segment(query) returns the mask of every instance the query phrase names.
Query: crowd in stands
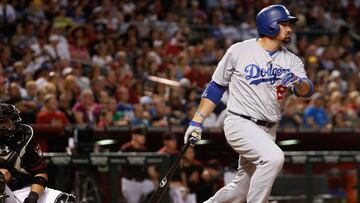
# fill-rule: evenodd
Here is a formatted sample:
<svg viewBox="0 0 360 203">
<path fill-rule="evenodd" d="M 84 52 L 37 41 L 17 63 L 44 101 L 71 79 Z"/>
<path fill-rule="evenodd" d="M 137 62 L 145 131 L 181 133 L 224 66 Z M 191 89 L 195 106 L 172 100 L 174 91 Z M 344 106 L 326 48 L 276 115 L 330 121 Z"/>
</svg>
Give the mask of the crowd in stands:
<svg viewBox="0 0 360 203">
<path fill-rule="evenodd" d="M 0 102 L 15 104 L 20 111 L 25 123 L 34 123 L 56 125 L 76 124 L 86 126 L 129 126 L 166 127 L 172 125 L 186 126 L 195 112 L 203 90 L 211 79 L 212 74 L 217 64 L 229 46 L 239 41 L 257 37 L 255 21 L 256 13 L 269 4 L 284 3 L 299 20 L 295 27 L 296 34 L 287 48 L 300 56 L 305 65 L 309 79 L 313 81 L 316 93 L 308 100 L 295 98 L 290 92 L 284 103 L 284 113 L 279 127 L 300 127 L 322 129 L 357 127 L 360 121 L 360 0 L 302 0 L 296 1 L 262 0 L 65 0 L 0 0 Z M 196 198 L 208 198 L 212 191 L 216 191 L 219 180 L 220 167 L 216 161 L 201 166 L 194 158 L 194 153 L 190 150 L 182 162 L 182 171 L 185 175 L 186 189 L 188 193 L 196 193 Z M 204 127 L 221 127 L 226 106 L 226 93 L 222 101 L 204 123 Z M 155 76 L 176 81 L 179 86 L 172 86 L 150 80 L 148 76 Z M 176 149 L 171 150 L 162 147 L 159 152 L 177 154 Z M 121 150 L 126 151 L 128 146 L 124 145 Z M 170 136 L 165 140 L 173 140 Z"/>
<path fill-rule="evenodd" d="M 104 0 L 100 1 L 80 0 L 0 0 L 0 82 L 0 102 L 15 104 L 20 110 L 24 121 L 28 123 L 45 123 L 53 125 L 65 125 L 70 124 L 102 126 L 144 125 L 154 127 L 163 127 L 171 125 L 186 125 L 191 118 L 204 88 L 209 81 L 216 66 L 228 47 L 235 42 L 257 37 L 255 18 L 256 13 L 268 4 L 285 3 L 291 12 L 299 18 L 295 30 L 297 34 L 287 47 L 302 58 L 309 77 L 314 83 L 316 94 L 309 100 L 296 99 L 290 94 L 284 104 L 284 116 L 280 123 L 280 127 L 305 127 L 312 128 L 353 127 L 358 126 L 360 110 L 360 82 L 359 78 L 360 62 L 360 11 L 360 0 L 341 0 L 319 1 L 303 0 L 299 1 L 209 0 Z M 205 127 L 221 127 L 226 102 L 222 102 L 204 123 Z M 180 86 L 170 86 L 147 79 L 150 75 L 177 81 Z"/>
</svg>

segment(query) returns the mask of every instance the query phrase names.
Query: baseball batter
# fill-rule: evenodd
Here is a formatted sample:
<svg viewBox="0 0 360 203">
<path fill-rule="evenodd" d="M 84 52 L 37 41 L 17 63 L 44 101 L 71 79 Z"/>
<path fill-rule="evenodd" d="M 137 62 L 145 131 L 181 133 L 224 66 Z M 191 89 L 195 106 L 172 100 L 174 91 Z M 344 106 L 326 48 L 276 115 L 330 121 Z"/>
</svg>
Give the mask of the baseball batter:
<svg viewBox="0 0 360 203">
<path fill-rule="evenodd" d="M 197 140 L 201 140 L 202 123 L 208 114 L 212 111 L 223 95 L 224 91 L 229 90 L 229 97 L 227 105 L 227 116 L 224 122 L 224 133 L 229 144 L 239 155 L 239 164 L 237 174 L 231 183 L 225 186 L 205 203 L 235 202 L 259 203 L 267 202 L 274 180 L 284 164 L 284 154 L 274 141 L 276 136 L 276 128 L 281 116 L 281 108 L 287 89 L 291 89 L 296 96 L 307 98 L 313 94 L 313 83 L 307 78 L 303 63 L 299 58 L 281 45 L 285 43 L 289 43 L 292 32 L 292 24 L 298 19 L 290 15 L 289 11 L 282 5 L 271 5 L 261 10 L 256 17 L 256 22 L 259 38 L 249 40 L 234 44 L 227 51 L 218 65 L 209 84 L 203 93 L 201 102 L 184 136 L 184 143 L 188 140 L 190 133 L 195 131 L 198 135 Z"/>
</svg>

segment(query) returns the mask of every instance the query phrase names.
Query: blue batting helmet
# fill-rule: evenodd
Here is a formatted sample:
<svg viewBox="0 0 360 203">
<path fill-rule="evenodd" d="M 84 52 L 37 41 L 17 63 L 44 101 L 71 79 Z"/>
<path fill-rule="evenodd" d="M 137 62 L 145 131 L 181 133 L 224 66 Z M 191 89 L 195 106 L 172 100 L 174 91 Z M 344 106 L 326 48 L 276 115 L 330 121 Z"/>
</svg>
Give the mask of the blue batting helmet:
<svg viewBox="0 0 360 203">
<path fill-rule="evenodd" d="M 293 22 L 299 20 L 295 17 L 290 15 L 289 11 L 288 10 L 285 6 L 281 5 L 272 5 L 262 9 L 257 15 L 256 20 L 256 24 L 258 32 L 261 35 L 269 36 L 270 37 L 274 37 L 279 33 L 280 29 L 279 22 L 291 21 Z"/>
</svg>

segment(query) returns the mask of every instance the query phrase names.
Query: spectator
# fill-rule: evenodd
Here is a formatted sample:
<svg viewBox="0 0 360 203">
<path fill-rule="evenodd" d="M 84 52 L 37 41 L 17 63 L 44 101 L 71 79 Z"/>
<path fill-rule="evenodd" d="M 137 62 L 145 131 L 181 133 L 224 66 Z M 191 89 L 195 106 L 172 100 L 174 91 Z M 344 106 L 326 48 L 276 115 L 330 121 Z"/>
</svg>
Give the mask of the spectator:
<svg viewBox="0 0 360 203">
<path fill-rule="evenodd" d="M 146 119 L 146 117 L 149 118 L 149 114 L 146 110 L 145 112 L 144 109 L 142 105 L 140 104 L 135 104 L 134 107 L 134 116 L 130 121 L 131 126 L 135 126 L 142 125 L 148 126 L 150 125 L 149 120 Z"/>
<path fill-rule="evenodd" d="M 56 98 L 54 94 L 47 94 L 45 97 L 44 101 L 44 105 L 40 112 L 37 115 L 36 123 L 43 124 L 49 124 L 53 126 L 64 126 L 69 124 L 69 121 L 63 112 L 58 110 L 58 103 Z"/>
<path fill-rule="evenodd" d="M 52 34 L 54 35 L 50 35 L 49 40 L 50 43 L 46 45 L 44 47 L 48 55 L 52 61 L 57 60 L 65 60 L 69 63 L 71 58 L 68 46 L 66 43 L 60 41 L 60 36 L 58 35 Z"/>
<path fill-rule="evenodd" d="M 86 30 L 84 26 L 80 26 L 80 25 L 72 28 L 72 29 L 70 32 L 72 38 L 70 42 L 70 46 L 69 48 L 71 57 L 76 60 L 79 61 L 86 61 L 90 60 L 90 54 L 88 50 L 88 42 L 85 36 L 85 34 Z"/>
<path fill-rule="evenodd" d="M 118 80 L 117 82 L 117 77 L 115 76 L 117 76 L 115 71 L 111 69 L 109 69 L 106 74 L 105 88 L 108 93 L 109 96 L 115 96 L 116 91 L 118 84 L 117 85 Z"/>
<path fill-rule="evenodd" d="M 184 126 L 188 125 L 197 109 L 197 105 L 199 104 L 192 102 L 194 103 L 188 103 L 186 107 L 186 112 L 187 112 L 185 116 L 183 118 L 180 123 L 180 125 Z"/>
<path fill-rule="evenodd" d="M 108 49 L 107 44 L 103 43 L 99 43 L 96 47 L 96 54 L 92 57 L 92 61 L 94 64 L 99 66 L 103 68 L 104 69 L 108 70 L 109 68 L 109 66 L 113 60 L 110 54 L 109 53 Z"/>
<path fill-rule="evenodd" d="M 128 203 L 134 203 L 145 202 L 148 195 L 154 190 L 154 186 L 152 182 L 148 178 L 146 167 L 142 165 L 133 165 L 124 167 L 123 173 L 123 177 L 121 181 L 122 185 L 122 193 L 124 197 Z M 146 129 L 142 126 L 132 128 L 131 141 L 121 146 L 121 152 L 146 152 L 147 150 L 145 145 L 146 139 Z"/>
<path fill-rule="evenodd" d="M 170 111 L 171 111 L 168 105 L 167 106 L 165 101 L 160 100 L 154 103 L 155 114 L 151 119 L 151 126 L 154 127 L 166 127 L 170 125 L 171 124 L 173 124 L 170 117 Z"/>
<path fill-rule="evenodd" d="M 129 89 L 125 87 L 122 86 L 118 86 L 116 92 L 116 99 L 118 100 L 118 104 L 117 109 L 119 111 L 123 111 L 127 117 L 132 118 L 133 116 L 133 107 L 130 103 L 129 105 Z"/>
<path fill-rule="evenodd" d="M 169 131 L 167 131 L 162 134 L 162 141 L 163 145 L 162 146 L 158 151 L 158 153 L 164 154 L 168 154 L 169 156 L 169 165 L 171 166 L 174 162 L 176 159 L 179 153 L 177 149 L 177 138 L 175 134 Z M 181 185 L 181 172 L 179 168 L 178 167 L 175 171 L 170 183 L 170 185 Z M 152 177 L 156 178 L 157 177 L 154 182 L 158 185 L 159 176 L 159 172 L 158 168 L 154 165 L 149 168 L 153 171 L 152 173 Z"/>
<path fill-rule="evenodd" d="M 199 200 L 198 192 L 202 189 L 199 189 L 203 186 L 200 183 L 200 179 L 203 168 L 201 162 L 195 159 L 195 151 L 193 147 L 189 147 L 182 159 L 181 162 L 182 179 L 183 187 L 186 187 L 186 191 L 188 202 L 204 202 Z M 181 191 L 181 187 L 177 189 L 179 190 L 180 189 Z"/>
<path fill-rule="evenodd" d="M 59 110 L 64 113 L 64 114 L 67 118 L 71 124 L 75 123 L 75 119 L 74 114 L 72 110 L 71 99 L 69 98 L 64 94 L 61 94 L 59 98 Z"/>
<path fill-rule="evenodd" d="M 105 87 L 105 78 L 103 76 L 99 76 L 92 79 L 90 85 L 91 89 L 93 92 L 95 101 L 98 102 L 100 102 L 100 99 L 102 95 L 99 93 L 104 92 L 106 92 L 107 95 L 107 93 Z"/>
<path fill-rule="evenodd" d="M 163 135 L 163 147 L 158 150 L 159 153 L 163 153 L 171 155 L 176 158 L 176 157 L 179 152 L 177 149 L 177 136 L 174 134 L 170 132 L 165 132 Z"/>
<path fill-rule="evenodd" d="M 93 92 L 89 89 L 83 91 L 80 98 L 80 101 L 77 102 L 73 108 L 74 115 L 76 124 L 83 125 L 93 125 L 97 123 L 99 118 L 100 112 L 100 108 L 98 104 L 94 102 L 94 96 Z"/>
<path fill-rule="evenodd" d="M 122 111 L 118 111 L 117 108 L 117 103 L 115 98 L 113 97 L 109 97 L 107 103 L 106 107 L 103 109 L 102 110 L 100 118 L 98 125 L 99 127 L 110 126 L 124 126 L 128 125 L 129 121 L 129 118 L 126 117 L 124 112 Z"/>
<path fill-rule="evenodd" d="M 76 78 L 76 83 L 78 87 L 80 90 L 81 91 L 85 90 L 90 88 L 90 80 L 88 76 L 84 74 L 85 70 L 83 69 L 85 69 L 83 65 L 79 63 L 73 63 L 72 72 L 71 71 L 72 75 Z"/>
<path fill-rule="evenodd" d="M 304 113 L 303 122 L 304 120 L 304 127 L 311 128 L 321 129 L 324 128 L 331 128 L 331 124 L 329 115 L 328 114 L 325 109 L 324 102 L 324 97 L 318 94 L 314 94 L 312 98 L 309 106 L 305 108 Z"/>
<path fill-rule="evenodd" d="M 9 100 L 9 96 L 7 92 L 6 81 L 6 79 L 2 76 L 0 74 L 0 102 L 3 103 L 4 103 L 4 102 Z"/>
<path fill-rule="evenodd" d="M 200 189 L 197 194 L 198 196 L 198 202 L 202 202 L 205 201 L 213 195 L 219 189 L 224 185 L 223 180 L 223 169 L 218 160 L 209 160 L 204 169 L 201 175 L 201 179 L 199 182 L 200 187 L 198 188 Z"/>
<path fill-rule="evenodd" d="M 288 97 L 285 102 L 285 105 L 282 117 L 280 121 L 280 127 L 285 127 L 289 128 L 300 127 L 303 125 L 302 115 L 303 109 L 302 110 L 303 106 L 298 102 L 301 100 L 296 99 L 296 95 L 292 95 Z"/>
</svg>

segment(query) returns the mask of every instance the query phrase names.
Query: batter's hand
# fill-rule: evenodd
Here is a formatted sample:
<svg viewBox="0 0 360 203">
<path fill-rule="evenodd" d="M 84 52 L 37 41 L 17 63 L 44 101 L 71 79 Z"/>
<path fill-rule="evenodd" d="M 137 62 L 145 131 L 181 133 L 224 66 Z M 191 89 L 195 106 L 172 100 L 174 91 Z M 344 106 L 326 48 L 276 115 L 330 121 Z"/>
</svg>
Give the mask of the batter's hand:
<svg viewBox="0 0 360 203">
<path fill-rule="evenodd" d="M 189 138 L 196 138 L 190 140 L 191 144 L 195 144 L 197 141 L 201 140 L 201 136 L 202 130 L 201 123 L 196 122 L 192 121 L 191 121 L 189 126 L 185 133 L 184 140 L 184 144 L 186 144 L 189 140 Z"/>
<path fill-rule="evenodd" d="M 291 87 L 295 85 L 301 85 L 303 83 L 303 79 L 302 79 L 294 74 L 295 73 L 288 72 L 290 73 L 287 73 L 283 79 L 282 78 L 281 84 L 286 87 Z"/>
</svg>

